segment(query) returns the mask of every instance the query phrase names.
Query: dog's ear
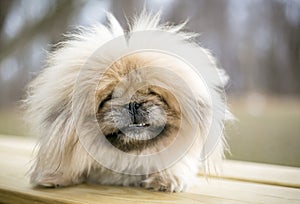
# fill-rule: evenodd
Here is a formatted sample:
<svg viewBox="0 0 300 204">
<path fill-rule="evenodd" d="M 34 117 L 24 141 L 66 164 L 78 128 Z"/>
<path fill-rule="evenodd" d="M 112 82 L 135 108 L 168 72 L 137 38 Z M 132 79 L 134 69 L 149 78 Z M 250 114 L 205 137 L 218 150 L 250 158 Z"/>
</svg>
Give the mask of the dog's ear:
<svg viewBox="0 0 300 204">
<path fill-rule="evenodd" d="M 92 161 L 80 143 L 76 134 L 76 128 L 71 116 L 72 112 L 70 93 L 72 93 L 73 84 L 61 79 L 53 73 L 52 67 L 46 69 L 33 82 L 29 84 L 27 96 L 23 102 L 25 113 L 24 115 L 26 122 L 29 122 L 35 133 L 40 137 L 38 142 L 35 162 L 31 170 L 31 182 L 35 185 L 41 185 L 50 187 L 72 185 L 70 184 L 80 183 L 89 165 L 91 165 L 86 163 Z"/>
</svg>

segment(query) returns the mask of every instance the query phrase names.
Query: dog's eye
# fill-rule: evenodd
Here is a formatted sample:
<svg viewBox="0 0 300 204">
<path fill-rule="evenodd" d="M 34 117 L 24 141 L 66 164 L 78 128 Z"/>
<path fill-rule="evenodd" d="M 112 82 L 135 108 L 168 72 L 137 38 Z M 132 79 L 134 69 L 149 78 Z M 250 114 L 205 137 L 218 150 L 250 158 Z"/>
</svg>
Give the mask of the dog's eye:
<svg viewBox="0 0 300 204">
<path fill-rule="evenodd" d="M 155 96 L 159 95 L 155 92 L 151 90 L 149 91 L 149 95 L 157 95 Z"/>
<path fill-rule="evenodd" d="M 157 93 L 151 90 L 150 90 L 149 94 L 151 95 L 155 95 L 155 96 L 159 97 L 160 101 L 162 101 L 164 104 L 169 105 L 165 99 L 163 98 L 165 97 L 163 97 Z"/>
<path fill-rule="evenodd" d="M 98 109 L 102 108 L 106 102 L 112 99 L 112 94 L 110 94 L 103 100 L 102 100 L 98 107 Z"/>
</svg>

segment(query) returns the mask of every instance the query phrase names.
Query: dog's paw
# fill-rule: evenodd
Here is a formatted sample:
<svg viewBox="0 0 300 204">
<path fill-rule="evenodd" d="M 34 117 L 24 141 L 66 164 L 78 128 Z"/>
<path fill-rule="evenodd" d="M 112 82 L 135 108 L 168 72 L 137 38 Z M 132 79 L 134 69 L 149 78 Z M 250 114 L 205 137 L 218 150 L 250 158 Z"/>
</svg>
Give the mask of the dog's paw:
<svg viewBox="0 0 300 204">
<path fill-rule="evenodd" d="M 169 176 L 153 175 L 141 182 L 141 187 L 148 189 L 151 189 L 156 191 L 173 192 L 181 192 L 186 190 L 187 186 L 186 182 L 182 179 L 178 178 L 179 177 L 168 175 Z"/>
<path fill-rule="evenodd" d="M 41 174 L 32 175 L 31 179 L 31 183 L 35 185 L 36 186 L 51 188 L 57 188 L 62 187 L 69 186 L 74 184 L 74 182 L 70 180 L 63 177 L 62 173 L 39 173 Z"/>
</svg>

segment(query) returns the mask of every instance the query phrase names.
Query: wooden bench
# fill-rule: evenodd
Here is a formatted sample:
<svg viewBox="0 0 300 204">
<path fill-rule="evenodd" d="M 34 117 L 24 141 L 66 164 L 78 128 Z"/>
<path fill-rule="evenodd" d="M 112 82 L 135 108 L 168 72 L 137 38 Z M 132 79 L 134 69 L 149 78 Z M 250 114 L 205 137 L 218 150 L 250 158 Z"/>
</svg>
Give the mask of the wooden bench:
<svg viewBox="0 0 300 204">
<path fill-rule="evenodd" d="M 35 140 L 26 138 L 0 135 L 0 203 L 92 203 L 118 203 L 116 204 L 128 203 L 227 203 L 300 203 L 300 168 L 232 161 L 225 161 L 221 178 L 213 175 L 207 179 L 200 175 L 197 179 L 197 184 L 184 193 L 168 193 L 148 191 L 140 188 L 91 185 L 85 184 L 67 188 L 54 189 L 34 188 L 29 184 L 29 180 L 26 174 L 30 166 Z"/>
</svg>

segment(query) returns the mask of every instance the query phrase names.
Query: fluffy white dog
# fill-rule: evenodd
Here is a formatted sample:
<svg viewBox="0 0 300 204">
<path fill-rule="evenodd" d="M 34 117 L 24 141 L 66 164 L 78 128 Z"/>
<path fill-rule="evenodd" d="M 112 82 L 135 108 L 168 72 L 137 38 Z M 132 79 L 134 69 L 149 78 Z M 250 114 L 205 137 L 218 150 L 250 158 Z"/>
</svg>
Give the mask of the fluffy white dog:
<svg viewBox="0 0 300 204">
<path fill-rule="evenodd" d="M 88 182 L 112 185 L 138 186 L 161 191 L 179 192 L 185 190 L 196 175 L 201 165 L 206 169 L 222 160 L 224 147 L 223 128 L 225 120 L 231 119 L 225 104 L 222 89 L 227 80 L 223 72 L 216 65 L 212 56 L 193 41 L 196 34 L 182 31 L 184 24 L 175 26 L 168 24 L 159 24 L 160 16 L 144 13 L 135 18 L 130 25 L 130 30 L 125 32 L 113 16 L 108 14 L 109 26 L 98 24 L 89 28 L 82 28 L 77 32 L 70 35 L 68 40 L 59 44 L 54 52 L 49 55 L 46 67 L 38 77 L 29 84 L 27 97 L 24 101 L 26 109 L 26 121 L 30 122 L 36 134 L 40 136 L 35 164 L 32 169 L 31 182 L 36 185 L 49 187 L 68 186 Z M 199 49 L 202 53 L 197 60 L 202 63 L 201 70 L 215 71 L 218 78 L 202 79 L 182 60 L 167 53 L 147 49 L 143 51 L 129 53 L 120 57 L 119 55 L 125 48 L 134 44 L 143 48 L 154 46 L 170 46 L 170 42 L 176 47 L 189 48 L 194 55 Z M 121 43 L 116 46 L 112 43 L 116 38 L 123 39 L 125 46 Z M 133 36 L 139 33 L 143 40 L 137 43 Z M 211 137 L 217 138 L 213 142 L 208 142 Z M 214 97 L 218 102 L 214 103 Z"/>
</svg>

